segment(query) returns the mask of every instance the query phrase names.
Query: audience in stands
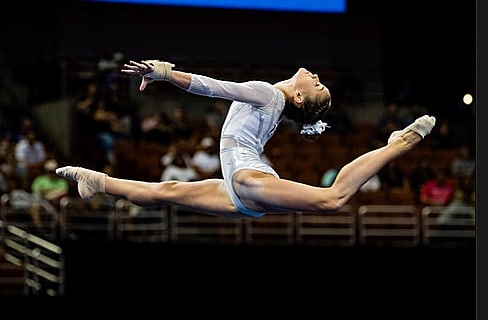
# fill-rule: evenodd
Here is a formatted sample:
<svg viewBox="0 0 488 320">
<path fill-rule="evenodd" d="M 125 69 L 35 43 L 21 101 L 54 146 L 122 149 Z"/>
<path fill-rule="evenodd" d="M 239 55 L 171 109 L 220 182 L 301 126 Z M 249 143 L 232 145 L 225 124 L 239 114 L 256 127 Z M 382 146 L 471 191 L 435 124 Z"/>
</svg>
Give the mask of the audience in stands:
<svg viewBox="0 0 488 320">
<path fill-rule="evenodd" d="M 470 194 L 460 186 L 456 186 L 453 192 L 453 197 L 446 205 L 442 210 L 436 220 L 437 224 L 451 225 L 455 225 L 461 219 L 466 219 L 471 221 L 474 226 L 475 220 L 474 212 L 471 210 L 466 210 L 465 208 L 473 206 L 470 200 Z"/>
<path fill-rule="evenodd" d="M 173 145 L 168 152 L 162 157 L 161 162 L 164 167 L 161 176 L 160 180 L 163 181 L 173 180 L 184 181 L 191 181 L 199 179 L 198 171 L 193 167 L 190 154 L 188 151 L 175 145 Z"/>
<path fill-rule="evenodd" d="M 435 177 L 426 181 L 421 185 L 420 192 L 420 203 L 425 206 L 444 206 L 448 204 L 452 199 L 454 191 L 454 183 L 453 179 L 449 176 L 449 172 L 448 168 L 438 168 L 435 172 Z"/>
<path fill-rule="evenodd" d="M 451 126 L 450 122 L 446 119 L 439 119 L 438 123 L 433 130 L 431 134 L 430 144 L 433 149 L 450 149 L 454 148 L 458 146 L 457 141 L 458 140 L 451 131 Z"/>
<path fill-rule="evenodd" d="M 400 166 L 398 161 L 392 161 L 378 173 L 382 184 L 382 188 L 391 192 L 392 190 L 402 192 L 410 189 L 410 184 L 407 176 L 404 170 Z"/>
<path fill-rule="evenodd" d="M 85 82 L 86 88 L 79 88 L 83 93 L 74 99 L 75 119 L 72 132 L 76 147 L 73 151 L 81 164 L 104 168 L 108 172 L 117 168 L 117 161 L 114 150 L 118 138 L 132 139 L 143 146 L 137 150 L 145 153 L 144 142 L 161 144 L 168 152 L 161 157 L 161 180 L 177 180 L 188 181 L 208 177 L 220 177 L 220 161 L 215 143 L 228 107 L 227 101 L 215 99 L 214 104 L 206 106 L 204 126 L 195 125 L 184 109 L 176 105 L 143 118 L 138 125 L 134 126 L 136 108 L 133 104 L 126 88 L 118 75 L 120 55 L 107 51 L 107 56 L 98 61 L 97 69 L 99 74 Z M 459 155 L 448 165 L 450 170 L 435 173 L 428 155 L 420 155 L 415 166 L 392 162 L 362 187 L 362 191 L 398 190 L 399 194 L 410 189 L 417 197 L 412 204 L 423 206 L 428 205 L 445 205 L 452 207 L 468 204 L 474 206 L 475 190 L 475 161 L 472 148 L 459 143 L 467 139 L 456 137 L 464 133 L 459 129 L 453 133 L 452 119 L 439 119 L 438 124 L 424 144 L 434 149 L 459 149 Z M 29 115 L 17 115 L 15 120 L 9 119 L 0 108 L 0 194 L 10 193 L 13 205 L 19 208 L 31 209 L 33 194 L 47 198 L 55 208 L 66 187 L 63 183 L 67 180 L 50 181 L 56 160 L 47 160 L 49 151 L 34 129 L 34 119 Z M 408 123 L 425 111 L 423 106 L 411 104 L 407 114 L 401 116 L 398 104 L 389 102 L 377 123 L 371 124 L 377 132 L 368 132 L 376 144 L 385 144 L 390 133 Z M 335 107 L 331 109 L 328 119 L 330 131 L 341 135 L 341 148 L 346 149 L 350 146 L 344 144 L 346 135 L 356 134 L 355 125 L 338 100 Z M 306 168 L 322 174 L 321 186 L 331 186 L 339 167 L 325 165 L 319 153 L 316 161 L 322 165 Z M 95 209 L 103 205 L 112 205 L 111 199 L 101 198 L 92 200 Z M 60 194 L 45 192 L 48 184 L 56 184 Z M 464 128 L 466 121 L 457 121 L 458 127 Z M 101 159 L 94 155 L 104 147 Z M 338 149 L 327 154 L 339 156 Z M 270 163 L 276 158 L 264 156 Z M 290 140 L 290 148 L 297 148 Z M 134 134 L 134 130 L 139 130 L 141 135 Z M 285 130 L 289 127 L 285 125 L 279 130 Z M 33 212 L 33 219 L 40 223 Z M 332 164 L 334 159 L 326 159 Z M 287 161 L 285 156 L 280 162 Z M 327 143 L 327 134 L 323 139 Z M 443 218 L 449 218 L 448 212 Z M 471 119 L 468 113 L 466 119 Z"/>
<path fill-rule="evenodd" d="M 334 182 L 339 170 L 337 168 L 333 167 L 334 168 L 330 168 L 325 171 L 321 178 L 321 186 L 326 187 L 330 187 L 333 183 Z"/>
<path fill-rule="evenodd" d="M 378 174 L 376 174 L 373 176 L 360 187 L 360 192 L 376 192 L 381 190 L 382 184 L 382 183 Z"/>
<path fill-rule="evenodd" d="M 95 156 L 102 152 L 97 141 L 97 132 L 95 129 L 95 122 L 93 118 L 93 113 L 100 99 L 99 86 L 97 82 L 92 80 L 85 84 L 85 86 L 81 95 L 74 100 L 74 112 L 72 132 L 74 144 L 77 146 L 73 151 L 73 158 L 78 161 L 82 165 L 92 165 L 92 161 Z"/>
<path fill-rule="evenodd" d="M 463 145 L 457 148 L 458 152 L 454 158 L 451 163 L 450 170 L 451 168 L 451 174 L 457 177 L 465 177 L 474 178 L 475 174 L 476 166 L 475 158 L 472 155 L 470 150 L 467 145 Z"/>
<path fill-rule="evenodd" d="M 55 172 L 55 170 L 58 166 L 57 160 L 53 159 L 49 159 L 44 162 L 44 172 L 33 179 L 31 186 L 31 190 L 34 200 L 31 207 L 31 212 L 32 220 L 35 226 L 35 230 L 41 234 L 45 234 L 46 232 L 41 214 L 41 210 L 48 210 L 53 213 L 57 211 L 60 199 L 68 194 L 69 189 L 69 185 L 66 180 L 58 176 Z M 57 220 L 58 216 L 56 215 L 53 219 Z"/>
<path fill-rule="evenodd" d="M 327 115 L 327 122 L 330 126 L 329 132 L 332 132 L 338 134 L 342 143 L 344 143 L 347 136 L 355 133 L 354 124 L 351 117 L 346 108 L 343 104 L 343 101 L 336 99 L 334 103 L 334 107 L 330 109 Z"/>
<path fill-rule="evenodd" d="M 57 202 L 64 196 L 69 192 L 69 186 L 66 180 L 58 176 L 55 172 L 55 170 L 58 166 L 57 160 L 53 159 L 49 159 L 44 162 L 44 172 L 33 179 L 31 186 L 31 190 L 34 195 L 40 198 L 48 201 L 57 206 Z"/>
<path fill-rule="evenodd" d="M 140 122 L 140 137 L 141 141 L 146 142 L 152 142 L 159 143 L 165 145 L 170 144 L 173 140 L 173 135 L 171 123 L 169 118 L 164 111 L 160 111 L 148 116 L 142 118 Z"/>
<path fill-rule="evenodd" d="M 35 176 L 42 172 L 42 168 L 46 159 L 46 149 L 43 141 L 39 140 L 37 132 L 33 130 L 28 130 L 25 135 L 15 146 L 16 173 L 22 180 L 23 187 L 27 189 L 30 185 L 31 179 Z"/>
<path fill-rule="evenodd" d="M 420 202 L 420 198 L 419 198 L 422 186 L 425 182 L 430 180 L 434 178 L 435 174 L 434 169 L 430 160 L 427 156 L 423 155 L 417 158 L 413 168 L 409 176 L 409 181 L 411 190 L 415 193 L 416 197 L 416 202 Z"/>
<path fill-rule="evenodd" d="M 216 178 L 222 176 L 220 166 L 220 158 L 218 145 L 213 137 L 205 136 L 201 141 L 191 160 L 192 166 L 195 168 L 201 180 L 202 179 L 213 177 Z"/>
<path fill-rule="evenodd" d="M 205 113 L 205 121 L 208 128 L 208 135 L 216 137 L 220 135 L 220 131 L 226 115 L 229 104 L 227 100 L 221 99 L 215 99 L 211 105 L 208 108 Z"/>
<path fill-rule="evenodd" d="M 376 133 L 373 144 L 374 146 L 378 146 L 385 145 L 390 135 L 393 131 L 400 130 L 404 128 L 404 124 L 400 114 L 399 104 L 391 102 L 385 105 L 383 114 L 379 118 L 376 124 Z"/>
</svg>

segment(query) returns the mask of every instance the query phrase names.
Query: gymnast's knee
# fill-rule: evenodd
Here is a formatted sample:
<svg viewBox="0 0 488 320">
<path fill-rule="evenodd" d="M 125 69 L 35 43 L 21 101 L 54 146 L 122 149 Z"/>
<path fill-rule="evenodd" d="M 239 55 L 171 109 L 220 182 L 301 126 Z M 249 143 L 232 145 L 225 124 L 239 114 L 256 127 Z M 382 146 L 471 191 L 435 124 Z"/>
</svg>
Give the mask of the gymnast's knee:
<svg viewBox="0 0 488 320">
<path fill-rule="evenodd" d="M 346 205 L 349 199 L 350 198 L 333 191 L 331 193 L 329 188 L 329 191 L 326 196 L 322 199 L 321 200 L 318 205 L 318 211 L 325 213 L 330 213 L 335 212 L 339 210 Z"/>
</svg>

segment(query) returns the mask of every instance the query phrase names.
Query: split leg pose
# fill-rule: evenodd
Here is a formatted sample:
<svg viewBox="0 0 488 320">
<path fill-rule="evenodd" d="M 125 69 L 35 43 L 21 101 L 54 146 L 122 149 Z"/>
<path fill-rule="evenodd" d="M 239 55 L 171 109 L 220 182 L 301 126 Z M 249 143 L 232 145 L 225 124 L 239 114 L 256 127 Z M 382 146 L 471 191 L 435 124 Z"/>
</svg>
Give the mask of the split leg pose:
<svg viewBox="0 0 488 320">
<path fill-rule="evenodd" d="M 301 127 L 300 134 L 312 139 L 326 130 L 326 114 L 331 105 L 331 96 L 326 86 L 320 82 L 318 76 L 304 68 L 300 68 L 291 78 L 272 84 L 263 81 L 233 82 L 214 79 L 210 77 L 173 70 L 174 64 L 157 60 L 147 60 L 140 62 L 131 61 L 124 66 L 123 73 L 142 77 L 140 91 L 144 90 L 147 85 L 155 81 L 167 81 L 193 94 L 227 99 L 232 101 L 221 131 L 220 152 L 223 179 L 209 179 L 191 182 L 171 181 L 149 182 L 121 179 L 88 169 L 74 166 L 61 167 L 56 170 L 57 174 L 78 183 L 78 190 L 82 199 L 89 199 L 99 192 L 121 197 L 141 206 L 161 206 L 170 204 L 185 207 L 197 212 L 237 218 L 256 217 L 272 213 L 318 212 L 323 213 L 336 211 L 346 204 L 365 182 L 390 162 L 410 151 L 431 131 L 435 124 L 435 118 L 427 115 L 418 118 L 404 129 L 392 133 L 386 145 L 366 153 L 347 164 L 340 170 L 332 186 L 328 187 L 313 186 L 280 178 L 273 168 L 261 161 L 260 157 L 267 142 L 284 116 L 293 120 Z"/>
</svg>

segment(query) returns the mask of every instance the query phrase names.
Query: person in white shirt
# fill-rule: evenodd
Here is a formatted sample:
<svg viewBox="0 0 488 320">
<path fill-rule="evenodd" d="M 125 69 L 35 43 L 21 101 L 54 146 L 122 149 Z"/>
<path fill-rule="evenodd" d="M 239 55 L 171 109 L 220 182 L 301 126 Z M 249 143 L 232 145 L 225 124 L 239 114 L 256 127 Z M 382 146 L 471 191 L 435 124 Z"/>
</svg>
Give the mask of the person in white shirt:
<svg viewBox="0 0 488 320">
<path fill-rule="evenodd" d="M 183 151 L 179 150 L 174 150 L 173 154 L 168 154 L 162 157 L 161 161 L 164 168 L 160 177 L 160 181 L 167 181 L 174 180 L 187 182 L 190 181 L 194 181 L 198 179 L 199 175 L 192 165 L 191 160 L 188 154 Z"/>
<path fill-rule="evenodd" d="M 198 172 L 201 178 L 217 177 L 221 177 L 220 168 L 220 161 L 218 145 L 217 145 L 212 137 L 207 136 L 202 139 L 200 143 L 199 148 L 193 155 L 191 160 L 192 164 Z"/>
</svg>

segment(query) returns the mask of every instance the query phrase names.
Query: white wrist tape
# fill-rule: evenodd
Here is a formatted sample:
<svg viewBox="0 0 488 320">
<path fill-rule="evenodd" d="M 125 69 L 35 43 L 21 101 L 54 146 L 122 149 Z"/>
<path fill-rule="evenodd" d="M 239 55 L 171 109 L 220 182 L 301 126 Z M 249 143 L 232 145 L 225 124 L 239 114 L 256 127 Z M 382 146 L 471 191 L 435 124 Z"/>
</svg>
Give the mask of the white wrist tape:
<svg viewBox="0 0 488 320">
<path fill-rule="evenodd" d="M 175 65 L 171 63 L 157 60 L 144 60 L 143 62 L 154 67 L 154 71 L 144 74 L 144 77 L 146 77 L 156 81 L 161 81 L 168 80 L 171 75 L 171 73 L 172 69 Z"/>
</svg>

